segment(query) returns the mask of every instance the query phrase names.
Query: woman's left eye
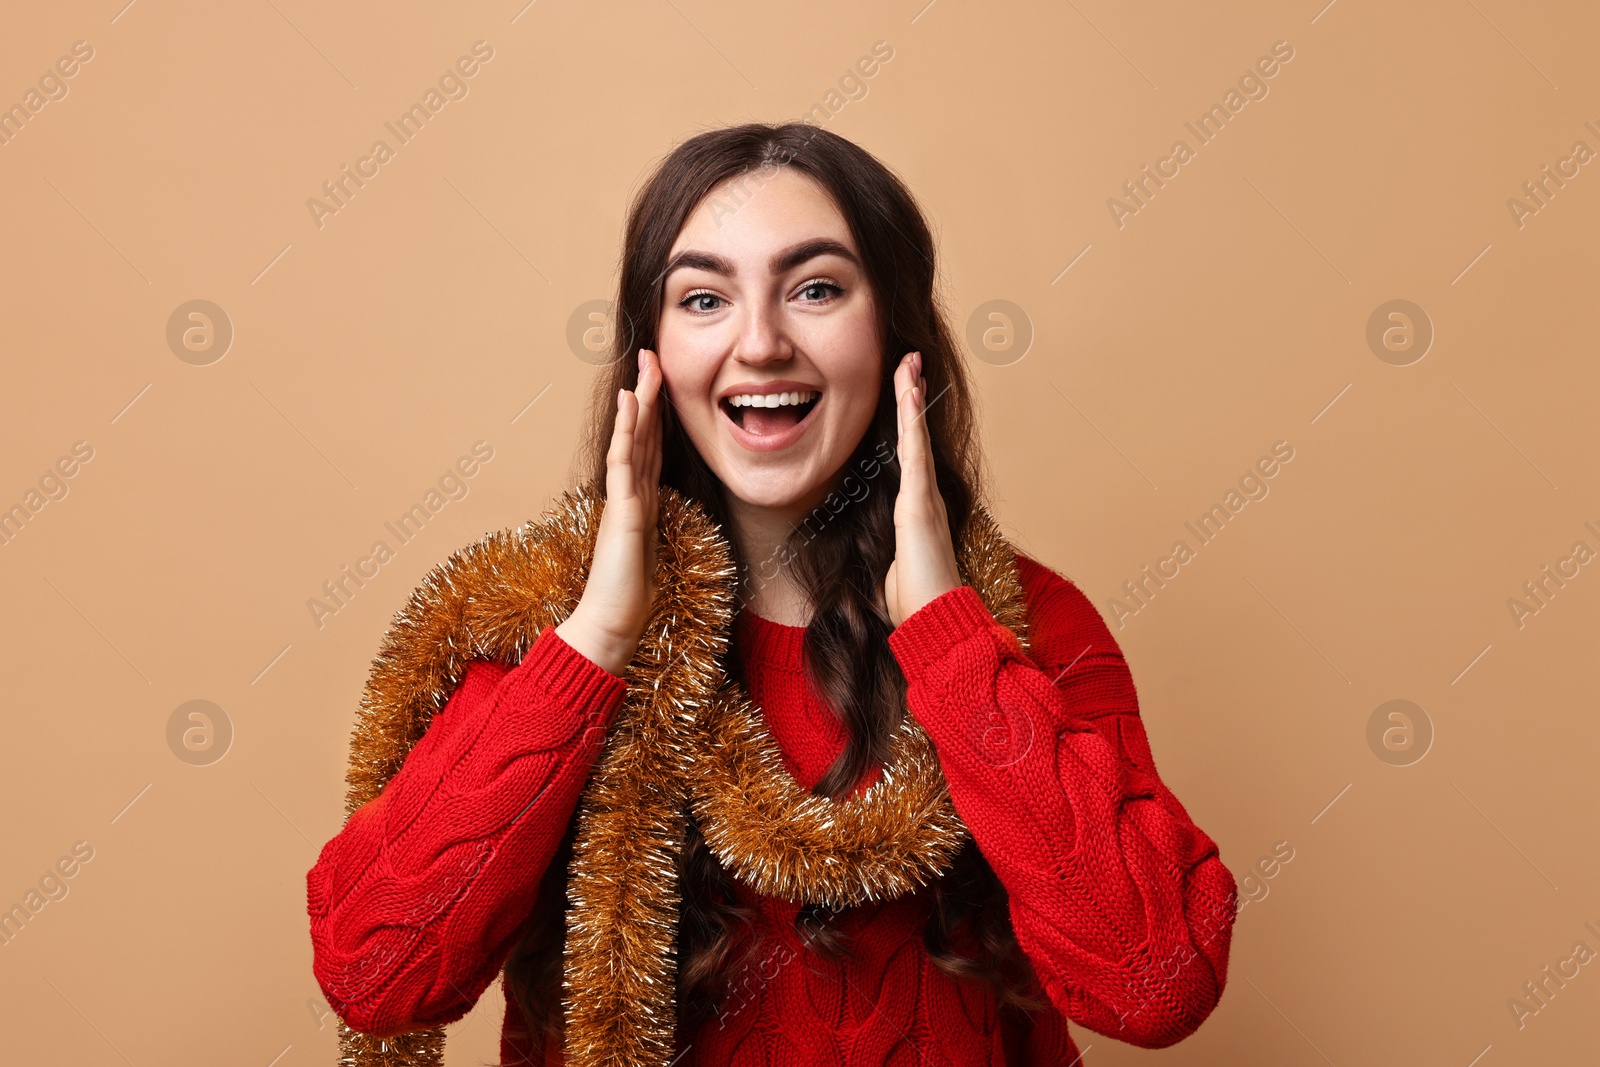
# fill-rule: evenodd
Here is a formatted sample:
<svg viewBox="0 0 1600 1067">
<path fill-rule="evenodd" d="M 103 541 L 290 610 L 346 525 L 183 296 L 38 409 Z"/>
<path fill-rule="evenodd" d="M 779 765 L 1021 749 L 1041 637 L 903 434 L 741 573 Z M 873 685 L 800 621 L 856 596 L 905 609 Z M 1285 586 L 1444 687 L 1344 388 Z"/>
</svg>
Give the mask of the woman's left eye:
<svg viewBox="0 0 1600 1067">
<path fill-rule="evenodd" d="M 803 285 L 799 290 L 799 294 L 816 293 L 821 293 L 827 296 L 832 296 L 842 294 L 843 290 L 840 286 L 831 282 L 819 280 L 814 280 Z M 826 302 L 821 297 L 805 302 L 817 303 Z"/>
</svg>

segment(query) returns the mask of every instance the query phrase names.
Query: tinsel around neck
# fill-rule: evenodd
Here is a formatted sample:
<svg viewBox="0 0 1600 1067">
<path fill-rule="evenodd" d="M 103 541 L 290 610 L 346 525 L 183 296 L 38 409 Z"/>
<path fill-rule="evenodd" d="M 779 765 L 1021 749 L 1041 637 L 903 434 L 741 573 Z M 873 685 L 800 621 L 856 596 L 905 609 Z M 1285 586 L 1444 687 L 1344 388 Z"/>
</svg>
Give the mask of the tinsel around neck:
<svg viewBox="0 0 1600 1067">
<path fill-rule="evenodd" d="M 693 811 L 714 853 L 737 876 L 769 894 L 839 905 L 899 895 L 938 876 L 965 840 L 930 742 L 907 714 L 883 779 L 859 797 L 837 803 L 802 791 L 786 771 L 758 715 L 723 671 L 733 613 L 736 570 L 729 542 L 698 504 L 665 487 L 660 496 L 657 599 L 646 631 L 626 672 L 627 693 L 579 801 L 573 857 L 568 869 L 563 991 L 566 1062 L 573 1067 L 666 1067 L 674 1057 L 678 864 L 689 811 Z M 346 809 L 347 815 L 380 793 L 476 658 L 517 665 L 542 630 L 567 618 L 584 589 L 603 501 L 590 486 L 564 492 L 541 520 L 492 534 L 457 551 L 427 574 L 388 628 L 364 689 L 351 742 Z M 998 620 L 1026 641 L 1022 590 L 1011 547 L 980 507 L 956 548 L 964 580 L 975 588 Z M 435 1067 L 443 1062 L 443 1028 L 378 1039 L 339 1023 L 341 1067 Z"/>
</svg>

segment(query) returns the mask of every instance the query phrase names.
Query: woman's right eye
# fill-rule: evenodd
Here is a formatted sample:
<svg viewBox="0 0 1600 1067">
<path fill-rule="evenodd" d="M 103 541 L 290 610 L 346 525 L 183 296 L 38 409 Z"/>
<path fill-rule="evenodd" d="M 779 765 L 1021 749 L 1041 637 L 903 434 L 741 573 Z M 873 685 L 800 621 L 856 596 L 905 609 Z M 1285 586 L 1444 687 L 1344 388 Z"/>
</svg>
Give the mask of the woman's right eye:
<svg viewBox="0 0 1600 1067">
<path fill-rule="evenodd" d="M 708 308 L 700 301 L 718 301 L 722 298 L 708 291 L 696 291 L 688 294 L 679 302 L 678 306 L 697 314 L 707 314 L 718 309 L 714 306 Z"/>
</svg>

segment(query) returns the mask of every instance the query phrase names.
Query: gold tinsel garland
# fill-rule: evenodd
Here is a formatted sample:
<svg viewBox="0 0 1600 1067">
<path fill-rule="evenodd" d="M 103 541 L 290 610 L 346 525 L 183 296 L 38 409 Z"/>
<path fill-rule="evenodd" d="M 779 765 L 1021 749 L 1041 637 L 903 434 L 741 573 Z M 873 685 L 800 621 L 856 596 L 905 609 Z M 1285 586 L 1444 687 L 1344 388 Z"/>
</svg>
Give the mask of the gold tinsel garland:
<svg viewBox="0 0 1600 1067">
<path fill-rule="evenodd" d="M 899 896 L 943 874 L 968 835 L 953 808 L 931 740 L 906 712 L 879 780 L 861 794 L 836 802 L 799 788 L 757 711 L 722 670 L 734 608 L 735 569 L 727 540 L 696 503 L 667 488 L 661 489 L 656 606 L 626 676 L 629 689 L 579 801 L 577 834 L 568 873 L 563 992 L 567 1063 L 573 1067 L 666 1067 L 674 1055 L 678 858 L 690 810 L 722 865 L 762 894 L 836 907 Z M 476 658 L 516 665 L 542 629 L 566 619 L 582 594 L 603 502 L 590 486 L 565 492 L 541 521 L 492 534 L 454 553 L 424 578 L 386 633 L 363 695 L 351 743 L 346 810 L 348 815 L 379 794 Z M 956 551 L 963 578 L 1025 646 L 1027 624 L 1013 550 L 980 506 Z M 382 1039 L 353 1030 L 339 1022 L 340 1067 L 438 1067 L 443 1061 L 443 1027 Z M 391 973 L 404 960 L 384 961 Z"/>
</svg>

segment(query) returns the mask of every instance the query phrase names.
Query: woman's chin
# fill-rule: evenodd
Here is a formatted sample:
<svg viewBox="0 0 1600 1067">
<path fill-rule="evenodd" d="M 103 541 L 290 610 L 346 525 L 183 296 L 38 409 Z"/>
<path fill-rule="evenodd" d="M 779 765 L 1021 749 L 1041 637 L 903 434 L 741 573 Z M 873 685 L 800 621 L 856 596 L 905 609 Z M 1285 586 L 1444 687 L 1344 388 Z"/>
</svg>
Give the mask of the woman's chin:
<svg viewBox="0 0 1600 1067">
<path fill-rule="evenodd" d="M 747 506 L 783 511 L 804 507 L 816 496 L 820 480 L 809 478 L 800 465 L 785 464 L 782 469 L 728 471 L 722 480 L 729 494 Z"/>
</svg>

